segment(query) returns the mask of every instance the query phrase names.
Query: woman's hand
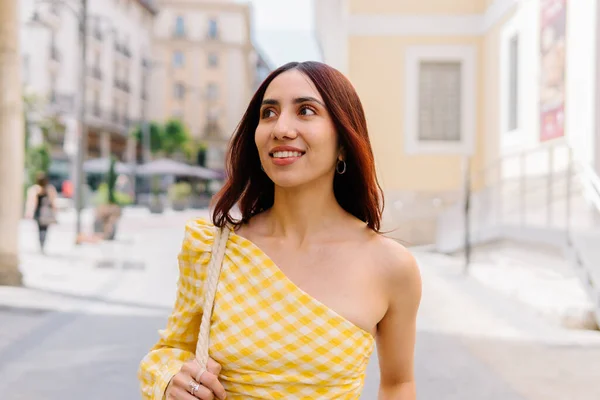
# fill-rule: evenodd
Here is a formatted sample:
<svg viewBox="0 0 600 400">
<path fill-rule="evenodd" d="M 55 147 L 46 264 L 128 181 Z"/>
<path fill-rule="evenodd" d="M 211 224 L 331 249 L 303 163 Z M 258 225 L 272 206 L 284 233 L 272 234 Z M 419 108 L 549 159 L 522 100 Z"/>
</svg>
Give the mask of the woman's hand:
<svg viewBox="0 0 600 400">
<path fill-rule="evenodd" d="M 207 370 L 202 372 L 200 366 L 196 360 L 189 361 L 183 365 L 179 373 L 174 376 L 167 387 L 165 394 L 167 400 L 191 400 L 195 399 L 210 400 L 217 399 L 224 400 L 226 397 L 225 389 L 217 379 L 221 371 L 221 365 L 209 358 L 207 365 Z M 198 386 L 197 390 L 194 389 Z"/>
</svg>

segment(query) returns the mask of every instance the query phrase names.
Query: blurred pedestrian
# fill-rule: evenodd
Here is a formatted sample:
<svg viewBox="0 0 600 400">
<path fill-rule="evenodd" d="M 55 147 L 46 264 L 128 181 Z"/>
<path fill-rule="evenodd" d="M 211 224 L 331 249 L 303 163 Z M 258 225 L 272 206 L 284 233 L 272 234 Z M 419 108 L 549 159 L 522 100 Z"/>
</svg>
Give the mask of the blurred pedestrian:
<svg viewBox="0 0 600 400">
<path fill-rule="evenodd" d="M 45 247 L 49 226 L 57 222 L 56 215 L 56 206 L 57 192 L 53 185 L 49 183 L 47 175 L 43 172 L 39 172 L 36 176 L 36 183 L 29 188 L 27 192 L 26 209 L 25 217 L 33 219 L 37 222 L 38 230 L 38 236 L 41 252 L 45 253 Z"/>
<path fill-rule="evenodd" d="M 176 305 L 158 342 L 140 364 L 139 375 L 144 399 L 246 399 L 359 399 L 363 387 L 368 361 L 377 343 L 382 378 L 379 392 L 382 399 L 415 400 L 414 357 L 417 312 L 421 294 L 420 274 L 413 256 L 400 244 L 379 234 L 384 199 L 378 183 L 364 112 L 356 91 L 342 73 L 320 62 L 289 63 L 276 70 L 259 86 L 231 141 L 228 157 L 228 179 L 213 203 L 212 223 L 198 218 L 187 224 L 179 261 L 180 273 Z M 237 204 L 242 218 L 232 213 Z"/>
</svg>

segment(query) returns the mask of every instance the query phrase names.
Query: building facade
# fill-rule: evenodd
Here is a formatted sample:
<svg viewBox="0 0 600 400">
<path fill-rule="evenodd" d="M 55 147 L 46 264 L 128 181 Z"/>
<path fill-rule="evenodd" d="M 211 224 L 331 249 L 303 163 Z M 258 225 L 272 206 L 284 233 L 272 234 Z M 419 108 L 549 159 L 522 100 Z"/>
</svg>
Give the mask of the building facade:
<svg viewBox="0 0 600 400">
<path fill-rule="evenodd" d="M 23 83 L 26 94 L 36 99 L 36 111 L 31 113 L 30 127 L 35 128 L 37 118 L 53 116 L 62 128 L 62 134 L 54 135 L 51 141 L 54 161 L 53 166 L 68 174 L 69 169 L 67 165 L 76 152 L 77 119 L 81 93 L 79 83 L 82 69 L 86 75 L 86 99 L 88 134 L 88 146 L 86 158 L 106 157 L 112 154 L 124 161 L 135 161 L 137 144 L 129 135 L 131 128 L 143 118 L 148 108 L 148 63 L 151 58 L 153 21 L 157 11 L 145 0 L 124 0 L 88 1 L 87 46 L 87 65 L 81 69 L 81 44 L 78 25 L 80 11 L 75 3 L 55 2 L 37 2 L 33 0 L 22 0 L 20 4 L 22 47 Z"/>
<path fill-rule="evenodd" d="M 462 0 L 458 1 L 434 0 L 411 2 L 388 0 L 323 0 L 315 3 L 317 32 L 325 61 L 347 74 L 361 96 L 366 111 L 380 179 L 386 195 L 385 229 L 410 244 L 431 243 L 435 238 L 439 215 L 446 208 L 462 200 L 467 176 L 482 187 L 490 177 L 484 172 L 500 159 L 510 154 L 565 141 L 584 162 L 600 166 L 598 79 L 598 2 L 594 0 Z M 539 173 L 534 166 L 527 171 Z"/>
<path fill-rule="evenodd" d="M 160 122 L 173 118 L 179 119 L 184 123 L 194 140 L 206 147 L 206 167 L 223 170 L 227 143 L 243 114 L 256 85 L 258 65 L 262 66 L 252 44 L 250 12 L 249 6 L 232 1 L 200 0 L 192 1 L 166 0 L 157 2 L 161 11 L 156 20 L 154 35 L 154 61 L 152 69 L 153 94 L 151 118 Z"/>
</svg>

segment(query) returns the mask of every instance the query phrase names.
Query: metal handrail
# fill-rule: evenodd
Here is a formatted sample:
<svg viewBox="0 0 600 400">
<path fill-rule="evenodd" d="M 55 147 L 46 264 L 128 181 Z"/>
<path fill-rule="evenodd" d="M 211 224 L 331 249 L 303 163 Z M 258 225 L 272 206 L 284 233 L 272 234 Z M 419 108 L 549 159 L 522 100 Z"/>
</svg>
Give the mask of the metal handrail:
<svg viewBox="0 0 600 400">
<path fill-rule="evenodd" d="M 588 164 L 579 163 L 578 167 L 581 169 L 580 177 L 582 180 L 583 185 L 586 189 L 592 203 L 600 213 L 600 178 L 590 165 L 586 165 Z"/>
</svg>

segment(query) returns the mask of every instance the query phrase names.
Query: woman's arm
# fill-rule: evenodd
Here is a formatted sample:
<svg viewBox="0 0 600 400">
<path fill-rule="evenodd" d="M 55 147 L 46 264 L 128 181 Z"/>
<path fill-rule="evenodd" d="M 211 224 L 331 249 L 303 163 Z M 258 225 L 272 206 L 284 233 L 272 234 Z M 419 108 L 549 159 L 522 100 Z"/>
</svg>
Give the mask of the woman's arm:
<svg viewBox="0 0 600 400">
<path fill-rule="evenodd" d="M 211 254 L 199 249 L 193 244 L 195 240 L 188 225 L 182 248 L 178 258 L 180 273 L 177 286 L 177 295 L 174 309 L 168 320 L 166 328 L 159 332 L 160 336 L 159 340 L 141 362 L 138 372 L 143 399 L 148 400 L 158 400 L 163 398 L 166 389 L 173 376 L 177 374 L 186 362 L 194 359 L 202 313 L 201 306 L 198 299 L 202 298 L 202 285 L 198 285 L 198 280 L 204 278 L 197 273 L 197 269 L 203 268 Z"/>
<path fill-rule="evenodd" d="M 390 247 L 390 253 L 385 262 L 389 265 L 388 272 L 388 280 L 389 306 L 386 314 L 378 326 L 377 344 L 381 375 L 381 379 L 379 395 L 379 400 L 416 400 L 416 388 L 414 378 L 414 351 L 416 335 L 416 319 L 421 297 L 421 281 L 419 269 L 413 256 L 405 248 L 394 242 Z"/>
<path fill-rule="evenodd" d="M 37 206 L 37 195 L 39 192 L 39 187 L 36 185 L 32 185 L 27 191 L 26 201 L 25 208 L 25 218 L 32 219 L 34 215 L 35 209 Z"/>
<path fill-rule="evenodd" d="M 50 202 L 51 207 L 55 213 L 57 211 L 56 202 L 58 195 L 56 188 L 52 185 L 48 184 L 47 187 L 48 195 Z"/>
</svg>

